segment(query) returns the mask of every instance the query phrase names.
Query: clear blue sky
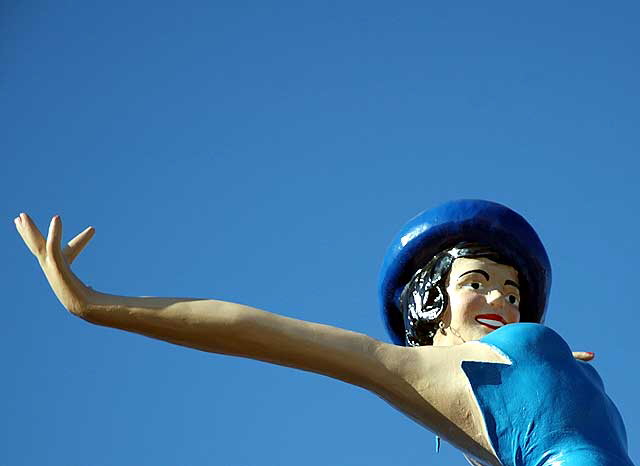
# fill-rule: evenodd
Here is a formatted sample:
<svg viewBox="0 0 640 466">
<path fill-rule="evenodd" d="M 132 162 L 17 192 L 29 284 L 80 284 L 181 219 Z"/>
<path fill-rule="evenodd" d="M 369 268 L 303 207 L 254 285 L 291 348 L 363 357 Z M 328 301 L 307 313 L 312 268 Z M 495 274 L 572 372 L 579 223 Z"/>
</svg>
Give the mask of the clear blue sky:
<svg viewBox="0 0 640 466">
<path fill-rule="evenodd" d="M 327 378 L 252 361 L 212 355 L 89 324 L 71 316 L 60 306 L 15 230 L 11 219 L 25 210 L 44 228 L 52 215 L 61 214 L 67 238 L 91 224 L 98 232 L 75 266 L 78 275 L 97 290 L 119 294 L 209 297 L 235 301 L 291 316 L 352 329 L 389 341 L 379 315 L 376 293 L 377 274 L 385 248 L 399 227 L 420 210 L 454 198 L 479 197 L 506 203 L 530 219 L 546 245 L 555 271 L 548 321 L 576 350 L 596 351 L 595 364 L 626 422 L 632 460 L 640 461 L 640 407 L 638 370 L 639 299 L 638 272 L 640 110 L 640 8 L 636 2 L 458 2 L 454 5 L 419 2 L 260 2 L 256 1 L 126 2 L 4 1 L 0 13 L 0 192 L 2 199 L 1 256 L 4 303 L 0 333 L 0 356 L 4 374 L 0 388 L 0 465 L 129 465 L 314 466 L 463 465 L 463 457 L 447 444 L 435 455 L 433 435 L 367 392 Z"/>
</svg>

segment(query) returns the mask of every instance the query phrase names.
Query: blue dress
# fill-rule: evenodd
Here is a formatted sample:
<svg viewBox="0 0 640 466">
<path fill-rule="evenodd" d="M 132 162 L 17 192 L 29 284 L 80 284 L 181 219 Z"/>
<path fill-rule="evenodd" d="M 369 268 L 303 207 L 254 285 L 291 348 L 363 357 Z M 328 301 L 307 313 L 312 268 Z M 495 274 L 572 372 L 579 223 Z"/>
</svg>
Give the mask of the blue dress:
<svg viewBox="0 0 640 466">
<path fill-rule="evenodd" d="M 485 421 L 490 439 L 499 459 L 506 466 L 633 466 L 627 452 L 626 432 L 620 414 L 605 392 L 602 381 L 593 367 L 587 363 L 575 360 L 566 342 L 553 330 L 538 324 L 523 323 L 506 325 L 479 340 L 496 348 L 510 359 L 512 364 L 466 361 L 461 364 L 471 384 Z"/>
</svg>

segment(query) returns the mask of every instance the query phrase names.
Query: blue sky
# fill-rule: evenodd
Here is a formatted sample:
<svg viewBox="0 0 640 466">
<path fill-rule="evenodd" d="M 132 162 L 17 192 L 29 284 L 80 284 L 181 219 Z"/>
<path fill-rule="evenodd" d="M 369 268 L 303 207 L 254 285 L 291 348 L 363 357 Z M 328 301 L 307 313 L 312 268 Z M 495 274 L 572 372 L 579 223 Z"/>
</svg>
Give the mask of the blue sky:
<svg viewBox="0 0 640 466">
<path fill-rule="evenodd" d="M 62 309 L 15 231 L 12 219 L 24 210 L 44 228 L 52 215 L 61 214 L 67 239 L 90 224 L 98 233 L 73 268 L 94 289 L 117 294 L 206 297 L 240 302 L 293 317 L 340 326 L 389 341 L 377 310 L 377 274 L 386 245 L 404 222 L 420 211 L 450 199 L 472 197 L 503 202 L 520 212 L 538 229 L 555 269 L 547 322 L 577 350 L 596 351 L 595 364 L 626 422 L 632 460 L 640 460 L 640 404 L 637 393 L 638 273 L 640 106 L 640 7 L 634 2 L 537 2 L 533 4 L 460 2 L 452 4 L 365 2 L 12 2 L 4 2 L 0 22 L 1 176 L 4 306 L 0 353 L 5 375 L 1 387 L 0 464 L 15 465 L 313 465 L 466 464 L 459 453 L 446 444 L 437 455 L 433 436 L 366 391 L 320 376 L 251 361 L 212 355 L 85 323 Z"/>
</svg>

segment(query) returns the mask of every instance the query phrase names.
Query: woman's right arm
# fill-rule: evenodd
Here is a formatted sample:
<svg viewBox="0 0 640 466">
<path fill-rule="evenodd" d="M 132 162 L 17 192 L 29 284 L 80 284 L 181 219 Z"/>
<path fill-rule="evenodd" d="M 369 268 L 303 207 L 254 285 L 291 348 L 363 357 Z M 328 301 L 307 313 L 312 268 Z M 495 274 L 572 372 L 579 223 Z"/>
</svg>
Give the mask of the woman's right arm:
<svg viewBox="0 0 640 466">
<path fill-rule="evenodd" d="M 432 347 L 408 348 L 384 343 L 362 334 L 324 325 L 281 316 L 247 306 L 222 301 L 188 298 L 125 297 L 100 293 L 86 286 L 71 270 L 69 265 L 93 235 L 93 229 L 89 228 L 72 240 L 64 251 L 60 246 L 62 227 L 60 217 L 52 218 L 46 241 L 26 213 L 14 220 L 18 230 L 31 252 L 35 255 L 53 290 L 64 307 L 77 316 L 95 324 L 116 328 L 200 350 L 255 359 L 323 374 L 368 389 L 423 425 L 464 450 L 486 455 L 486 450 L 479 446 L 477 425 L 466 410 L 467 384 L 460 369 L 463 345 L 459 348 Z"/>
<path fill-rule="evenodd" d="M 205 351 L 251 358 L 323 374 L 366 388 L 379 394 L 388 392 L 403 384 L 393 368 L 397 366 L 399 348 L 378 341 L 365 335 L 329 326 L 281 316 L 243 305 L 220 301 L 190 298 L 127 297 L 101 293 L 86 286 L 72 271 L 69 265 L 93 235 L 93 229 L 89 228 L 72 240 L 64 251 L 60 247 L 63 226 L 58 215 L 52 219 L 46 241 L 27 214 L 21 214 L 15 221 L 16 227 L 30 250 L 35 255 L 53 290 L 63 306 L 75 315 L 92 323 L 119 329 Z"/>
</svg>

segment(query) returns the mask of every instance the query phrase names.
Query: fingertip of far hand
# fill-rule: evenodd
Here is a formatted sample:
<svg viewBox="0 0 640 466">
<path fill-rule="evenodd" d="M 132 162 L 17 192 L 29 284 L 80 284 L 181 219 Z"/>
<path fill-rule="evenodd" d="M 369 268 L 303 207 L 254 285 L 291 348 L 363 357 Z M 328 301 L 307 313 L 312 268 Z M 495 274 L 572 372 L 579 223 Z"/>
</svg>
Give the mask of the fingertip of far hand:
<svg viewBox="0 0 640 466">
<path fill-rule="evenodd" d="M 580 351 L 582 352 L 578 352 L 574 353 L 574 357 L 579 360 L 582 361 L 586 361 L 584 362 L 592 361 L 596 355 L 592 352 L 588 352 Z"/>
</svg>

